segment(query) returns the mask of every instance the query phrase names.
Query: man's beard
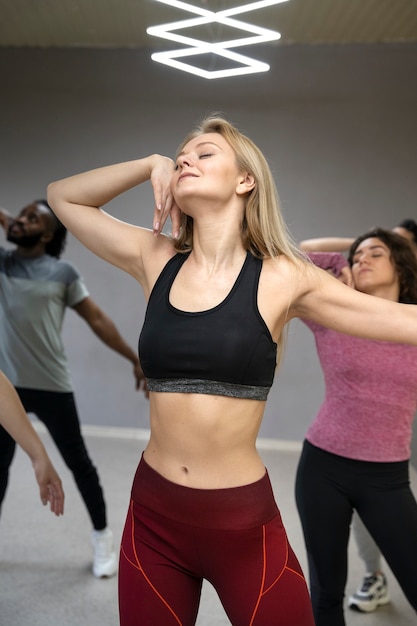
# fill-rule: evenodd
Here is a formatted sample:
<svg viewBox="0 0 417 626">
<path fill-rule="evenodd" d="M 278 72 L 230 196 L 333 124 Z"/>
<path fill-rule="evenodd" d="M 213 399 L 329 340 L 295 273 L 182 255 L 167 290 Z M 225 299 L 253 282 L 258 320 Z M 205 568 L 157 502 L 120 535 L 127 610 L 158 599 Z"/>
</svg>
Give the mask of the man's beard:
<svg viewBox="0 0 417 626">
<path fill-rule="evenodd" d="M 16 244 L 21 247 L 26 248 L 30 248 L 36 246 L 39 242 L 44 233 L 36 233 L 38 234 L 28 235 L 24 235 L 20 236 L 16 235 L 10 233 L 10 228 L 7 234 L 7 241 Z"/>
</svg>

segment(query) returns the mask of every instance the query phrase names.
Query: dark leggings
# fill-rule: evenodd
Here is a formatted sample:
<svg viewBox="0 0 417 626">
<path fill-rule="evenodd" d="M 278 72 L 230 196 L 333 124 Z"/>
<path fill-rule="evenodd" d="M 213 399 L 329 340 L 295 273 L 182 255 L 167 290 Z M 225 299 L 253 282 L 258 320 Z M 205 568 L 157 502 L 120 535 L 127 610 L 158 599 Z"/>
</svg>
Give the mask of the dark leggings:
<svg viewBox="0 0 417 626">
<path fill-rule="evenodd" d="M 310 587 L 316 626 L 344 626 L 343 601 L 347 575 L 348 545 L 352 512 L 356 509 L 368 530 L 376 542 L 413 608 L 417 611 L 417 586 L 415 576 L 417 557 L 417 504 L 409 485 L 409 461 L 380 463 L 354 460 L 329 453 L 305 441 L 297 472 L 296 485 L 296 500 L 303 529 L 309 563 Z"/>
<path fill-rule="evenodd" d="M 97 472 L 90 458 L 82 436 L 73 393 L 64 393 L 17 388 L 16 390 L 26 411 L 34 414 L 44 423 L 68 467 L 71 471 L 89 513 L 94 529 L 101 530 L 106 527 L 106 509 L 102 490 Z M 15 450 L 15 442 L 5 430 L 0 425 L 0 507 L 5 495 L 8 483 L 9 469 L 12 462 Z"/>
<path fill-rule="evenodd" d="M 120 626 L 192 626 L 196 622 L 203 579 L 208 580 L 216 590 L 233 626 L 314 626 L 310 600 L 306 583 L 298 562 L 288 542 L 267 474 L 263 479 L 247 486 L 215 490 L 192 489 L 170 482 L 151 468 L 142 459 L 138 467 L 132 489 L 132 496 L 121 544 L 119 578 Z"/>
</svg>

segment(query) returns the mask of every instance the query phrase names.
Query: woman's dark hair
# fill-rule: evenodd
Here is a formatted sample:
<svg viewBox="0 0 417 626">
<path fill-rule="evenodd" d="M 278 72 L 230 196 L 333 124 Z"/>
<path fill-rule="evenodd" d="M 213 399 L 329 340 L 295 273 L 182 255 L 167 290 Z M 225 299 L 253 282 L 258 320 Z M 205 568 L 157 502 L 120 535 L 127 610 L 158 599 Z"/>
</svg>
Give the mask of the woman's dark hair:
<svg viewBox="0 0 417 626">
<path fill-rule="evenodd" d="M 44 198 L 39 200 L 35 200 L 35 204 L 40 205 L 46 208 L 50 211 L 54 226 L 54 234 L 52 239 L 46 244 L 45 249 L 45 253 L 57 258 L 59 258 L 63 252 L 66 244 L 67 229 L 56 216 L 48 203 Z"/>
<path fill-rule="evenodd" d="M 356 238 L 349 251 L 348 262 L 352 266 L 355 252 L 361 242 L 370 238 L 376 238 L 386 245 L 390 251 L 390 256 L 396 270 L 399 280 L 400 291 L 399 296 L 399 302 L 411 304 L 417 304 L 417 259 L 408 242 L 401 236 L 395 233 L 380 228 L 376 228 Z"/>
<path fill-rule="evenodd" d="M 408 231 L 413 235 L 413 242 L 417 244 L 417 224 L 414 220 L 407 218 L 400 222 L 397 226 L 403 228 Z"/>
</svg>

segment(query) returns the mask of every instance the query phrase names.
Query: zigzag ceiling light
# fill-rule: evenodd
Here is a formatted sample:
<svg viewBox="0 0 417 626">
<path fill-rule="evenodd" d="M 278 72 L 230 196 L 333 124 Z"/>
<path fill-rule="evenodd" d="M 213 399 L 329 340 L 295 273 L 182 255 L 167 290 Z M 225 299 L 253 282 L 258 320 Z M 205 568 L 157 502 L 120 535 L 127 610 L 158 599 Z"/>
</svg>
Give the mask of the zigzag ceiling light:
<svg viewBox="0 0 417 626">
<path fill-rule="evenodd" d="M 271 68 L 267 64 L 237 53 L 230 49 L 233 48 L 278 40 L 281 36 L 279 32 L 259 27 L 233 18 L 234 16 L 281 3 L 288 0 L 260 0 L 247 4 L 215 12 L 204 9 L 179 0 L 154 0 L 162 3 L 188 12 L 200 16 L 147 28 L 147 34 L 190 46 L 182 49 L 153 53 L 151 59 L 183 71 L 191 73 L 207 79 L 212 79 L 267 71 Z M 214 43 L 182 35 L 177 32 L 184 29 L 204 26 L 216 23 L 251 34 L 249 36 Z M 234 67 L 215 70 L 207 70 L 179 60 L 199 55 L 215 55 L 229 60 L 234 63 Z"/>
</svg>

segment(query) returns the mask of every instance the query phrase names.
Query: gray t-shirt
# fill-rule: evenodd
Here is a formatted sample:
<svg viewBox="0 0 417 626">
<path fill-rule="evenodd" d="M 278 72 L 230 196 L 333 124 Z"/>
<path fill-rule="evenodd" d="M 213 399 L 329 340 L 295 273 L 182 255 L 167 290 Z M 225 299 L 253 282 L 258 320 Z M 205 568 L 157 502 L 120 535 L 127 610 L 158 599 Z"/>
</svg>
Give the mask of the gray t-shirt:
<svg viewBox="0 0 417 626">
<path fill-rule="evenodd" d="M 15 386 L 41 390 L 64 392 L 72 391 L 72 384 L 61 335 L 66 306 L 73 307 L 87 297 L 89 293 L 78 271 L 69 263 L 46 254 L 32 259 L 24 258 L 12 251 L 0 248 L 0 368 Z"/>
</svg>

